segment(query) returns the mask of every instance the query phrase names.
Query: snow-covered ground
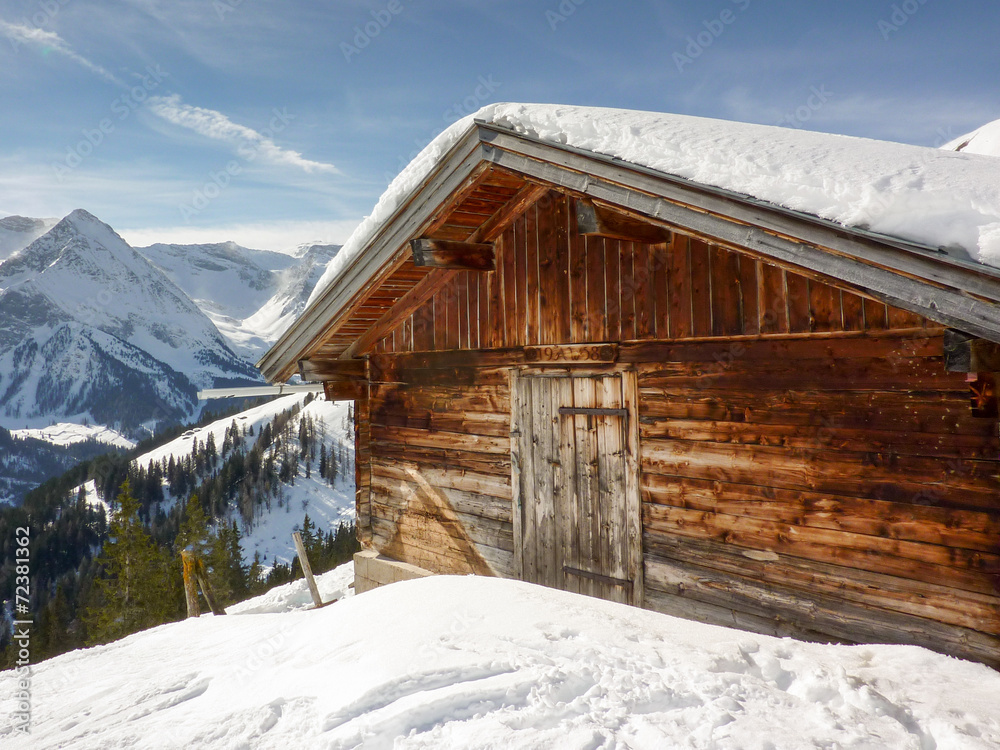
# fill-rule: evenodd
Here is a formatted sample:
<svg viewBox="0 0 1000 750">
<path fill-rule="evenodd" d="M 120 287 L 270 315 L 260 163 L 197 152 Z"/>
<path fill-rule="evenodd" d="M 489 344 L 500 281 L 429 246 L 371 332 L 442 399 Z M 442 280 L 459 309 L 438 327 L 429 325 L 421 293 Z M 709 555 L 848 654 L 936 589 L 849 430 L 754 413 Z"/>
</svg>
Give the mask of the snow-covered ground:
<svg viewBox="0 0 1000 750">
<path fill-rule="evenodd" d="M 101 425 L 85 425 L 63 422 L 33 429 L 11 430 L 13 436 L 20 439 L 31 438 L 45 441 L 60 446 L 66 446 L 90 440 L 106 443 L 119 448 L 130 449 L 134 447 L 135 443 L 116 431 Z"/>
<path fill-rule="evenodd" d="M 32 736 L 17 736 L 7 724 L 0 731 L 4 748 L 145 748 L 381 748 L 439 750 L 457 748 L 612 748 L 869 749 L 1000 748 L 1000 675 L 986 667 L 945 657 L 916 647 L 815 645 L 713 627 L 519 582 L 472 577 L 433 577 L 395 584 L 315 610 L 202 617 L 149 630 L 109 645 L 65 654 L 33 667 L 31 688 Z M 0 673 L 0 713 L 11 716 L 17 687 L 13 671 Z M 288 610 L 286 600 L 276 596 L 275 609 Z"/>
<path fill-rule="evenodd" d="M 304 578 L 273 588 L 264 594 L 227 607 L 227 614 L 248 614 L 281 613 L 305 610 L 313 608 L 314 604 L 305 579 Z M 354 575 L 353 561 L 314 577 L 323 603 L 329 603 L 354 595 L 353 587 Z"/>
</svg>

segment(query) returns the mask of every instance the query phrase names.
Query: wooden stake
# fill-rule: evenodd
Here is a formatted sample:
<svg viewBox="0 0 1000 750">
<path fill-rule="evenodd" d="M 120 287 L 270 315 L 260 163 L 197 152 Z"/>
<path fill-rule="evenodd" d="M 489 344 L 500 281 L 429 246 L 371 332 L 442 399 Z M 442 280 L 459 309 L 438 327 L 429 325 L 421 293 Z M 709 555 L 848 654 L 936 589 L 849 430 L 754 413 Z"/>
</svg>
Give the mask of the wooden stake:
<svg viewBox="0 0 1000 750">
<path fill-rule="evenodd" d="M 190 550 L 181 550 L 183 577 L 187 608 L 187 617 L 200 617 L 200 611 L 195 580 L 196 576 L 196 570 L 195 559 Z"/>
<path fill-rule="evenodd" d="M 294 531 L 293 538 L 298 556 L 314 602 L 316 607 L 319 608 L 323 606 L 323 602 L 317 587 L 300 533 Z"/>
<path fill-rule="evenodd" d="M 200 558 L 195 559 L 196 564 L 195 569 L 196 575 L 203 594 L 211 609 L 214 615 L 225 615 L 226 613 L 224 609 L 218 605 L 213 591 L 209 582 L 206 567 Z"/>
</svg>

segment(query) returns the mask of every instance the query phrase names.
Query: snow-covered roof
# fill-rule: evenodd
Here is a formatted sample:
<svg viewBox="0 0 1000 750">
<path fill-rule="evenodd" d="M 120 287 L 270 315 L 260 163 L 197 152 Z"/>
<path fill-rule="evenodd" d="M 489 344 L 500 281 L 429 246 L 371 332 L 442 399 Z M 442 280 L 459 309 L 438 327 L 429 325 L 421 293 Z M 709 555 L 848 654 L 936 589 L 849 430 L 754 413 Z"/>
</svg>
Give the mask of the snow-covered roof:
<svg viewBox="0 0 1000 750">
<path fill-rule="evenodd" d="M 1000 120 L 996 120 L 943 145 L 941 149 L 963 152 L 961 153 L 1000 157 Z"/>
<path fill-rule="evenodd" d="M 506 103 L 489 105 L 455 123 L 438 136 L 393 180 L 369 216 L 363 220 L 313 290 L 310 304 L 370 240 L 476 121 L 496 125 L 551 143 L 582 149 L 713 187 L 722 188 L 850 227 L 862 228 L 930 246 L 964 250 L 972 259 L 1000 268 L 1000 170 L 995 159 L 975 154 L 786 128 L 679 115 L 576 106 Z"/>
</svg>

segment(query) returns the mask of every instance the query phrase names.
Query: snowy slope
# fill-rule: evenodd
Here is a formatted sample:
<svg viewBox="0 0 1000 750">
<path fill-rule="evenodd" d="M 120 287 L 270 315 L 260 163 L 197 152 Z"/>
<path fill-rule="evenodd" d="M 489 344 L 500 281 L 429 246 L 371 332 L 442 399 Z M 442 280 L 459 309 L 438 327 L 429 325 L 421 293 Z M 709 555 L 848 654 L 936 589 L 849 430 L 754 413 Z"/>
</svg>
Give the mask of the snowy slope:
<svg viewBox="0 0 1000 750">
<path fill-rule="evenodd" d="M 18 428 L 47 426 L 53 419 L 80 422 L 87 418 L 96 423 L 134 428 L 145 421 L 183 419 L 197 412 L 196 389 L 223 383 L 260 381 L 258 372 L 233 353 L 210 320 L 170 280 L 124 242 L 111 228 L 83 210 L 77 210 L 0 266 L 0 424 Z"/>
<path fill-rule="evenodd" d="M 319 244 L 300 246 L 283 253 L 250 249 L 230 242 L 216 244 L 182 245 L 156 244 L 136 249 L 165 274 L 196 303 L 215 324 L 234 350 L 249 361 L 256 361 L 270 346 L 304 307 L 305 302 L 325 267 L 336 254 L 340 246 Z"/>
<path fill-rule="evenodd" d="M 864 228 L 932 246 L 954 248 L 986 264 L 1000 267 L 1000 173 L 994 160 L 976 155 L 838 135 L 680 115 L 577 106 L 502 103 L 489 105 L 453 124 L 438 136 L 393 180 L 372 211 L 358 226 L 314 290 L 310 302 L 345 268 L 397 209 L 405 203 L 444 154 L 448 152 L 477 120 L 492 123 L 542 140 L 588 150 L 708 185 L 723 188 L 849 226 Z"/>
<path fill-rule="evenodd" d="M 197 618 L 162 626 L 105 646 L 73 652 L 33 666 L 31 689 L 33 733 L 29 739 L 14 735 L 9 724 L 0 730 L 4 748 L 147 748 L 283 748 L 296 747 L 406 749 L 677 748 L 926 750 L 933 748 L 984 750 L 1000 746 L 1000 674 L 983 666 L 944 657 L 916 647 L 816 645 L 702 625 L 630 607 L 512 581 L 471 577 L 434 577 L 394 584 L 317 610 Z M 15 673 L 0 673 L 0 712 L 15 714 Z"/>
<path fill-rule="evenodd" d="M 0 219 L 0 262 L 26 247 L 39 237 L 47 232 L 58 223 L 58 219 L 39 219 L 13 215 Z"/>
<path fill-rule="evenodd" d="M 290 563 L 295 555 L 291 533 L 301 526 L 305 513 L 324 531 L 335 529 L 340 522 L 351 522 L 354 517 L 354 469 L 349 470 L 332 486 L 314 470 L 308 479 L 302 466 L 294 483 L 281 485 L 279 496 L 269 507 L 263 507 L 252 527 L 242 527 L 244 537 L 241 542 L 246 562 L 251 562 L 257 551 L 267 566 L 274 561 Z M 186 432 L 181 436 L 135 459 L 136 465 L 148 468 L 151 464 L 190 456 L 195 441 L 204 446 L 210 433 L 216 445 L 221 449 L 226 431 L 234 422 L 254 435 L 246 438 L 251 443 L 260 437 L 264 425 L 272 421 L 276 415 L 304 401 L 307 394 L 293 394 L 276 399 L 266 404 Z M 347 424 L 348 402 L 332 402 L 316 399 L 302 409 L 291 423 L 292 445 L 297 451 L 299 446 L 297 437 L 299 422 L 308 417 L 325 425 L 325 443 L 330 450 L 335 446 L 343 446 L 349 466 L 353 467 L 353 434 Z M 88 491 L 88 501 L 99 503 L 91 482 Z M 170 497 L 164 484 L 165 496 Z M 237 518 L 235 511 L 230 518 Z"/>
<path fill-rule="evenodd" d="M 942 146 L 943 150 L 959 151 L 964 153 L 1000 157 L 1000 120 L 995 120 Z"/>
</svg>

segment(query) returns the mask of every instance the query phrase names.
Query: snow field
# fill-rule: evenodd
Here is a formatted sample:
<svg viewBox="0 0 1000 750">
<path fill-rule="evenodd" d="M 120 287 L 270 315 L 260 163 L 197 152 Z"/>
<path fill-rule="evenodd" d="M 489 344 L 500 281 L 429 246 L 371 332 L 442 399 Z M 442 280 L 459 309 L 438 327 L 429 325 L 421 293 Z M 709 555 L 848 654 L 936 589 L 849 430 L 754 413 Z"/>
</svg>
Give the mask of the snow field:
<svg viewBox="0 0 1000 750">
<path fill-rule="evenodd" d="M 910 646 L 819 646 L 699 624 L 620 605 L 512 581 L 474 577 L 433 577 L 395 584 L 316 610 L 209 617 L 162 626 L 103 647 L 69 653 L 36 666 L 33 685 L 34 733 L 29 740 L 0 733 L 0 742 L 11 748 L 290 748 L 605 748 L 739 748 L 743 749 L 850 748 L 995 748 L 1000 746 L 1000 674 L 980 665 L 952 659 Z M 11 695 L 13 672 L 0 673 L 0 695 Z M 275 594 L 274 609 L 287 609 L 288 596 Z"/>
<path fill-rule="evenodd" d="M 227 614 L 247 614 L 280 613 L 312 609 L 314 604 L 305 579 L 301 578 L 290 583 L 278 586 L 263 594 L 228 607 Z M 353 585 L 354 577 L 353 562 L 349 562 L 325 573 L 314 576 L 322 599 L 326 603 L 354 595 Z"/>
<path fill-rule="evenodd" d="M 116 431 L 101 425 L 93 425 L 89 426 L 65 422 L 59 423 L 33 429 L 11 430 L 13 436 L 20 439 L 31 438 L 45 441 L 60 446 L 67 446 L 93 439 L 119 448 L 130 449 L 134 447 L 135 443 Z"/>
</svg>

